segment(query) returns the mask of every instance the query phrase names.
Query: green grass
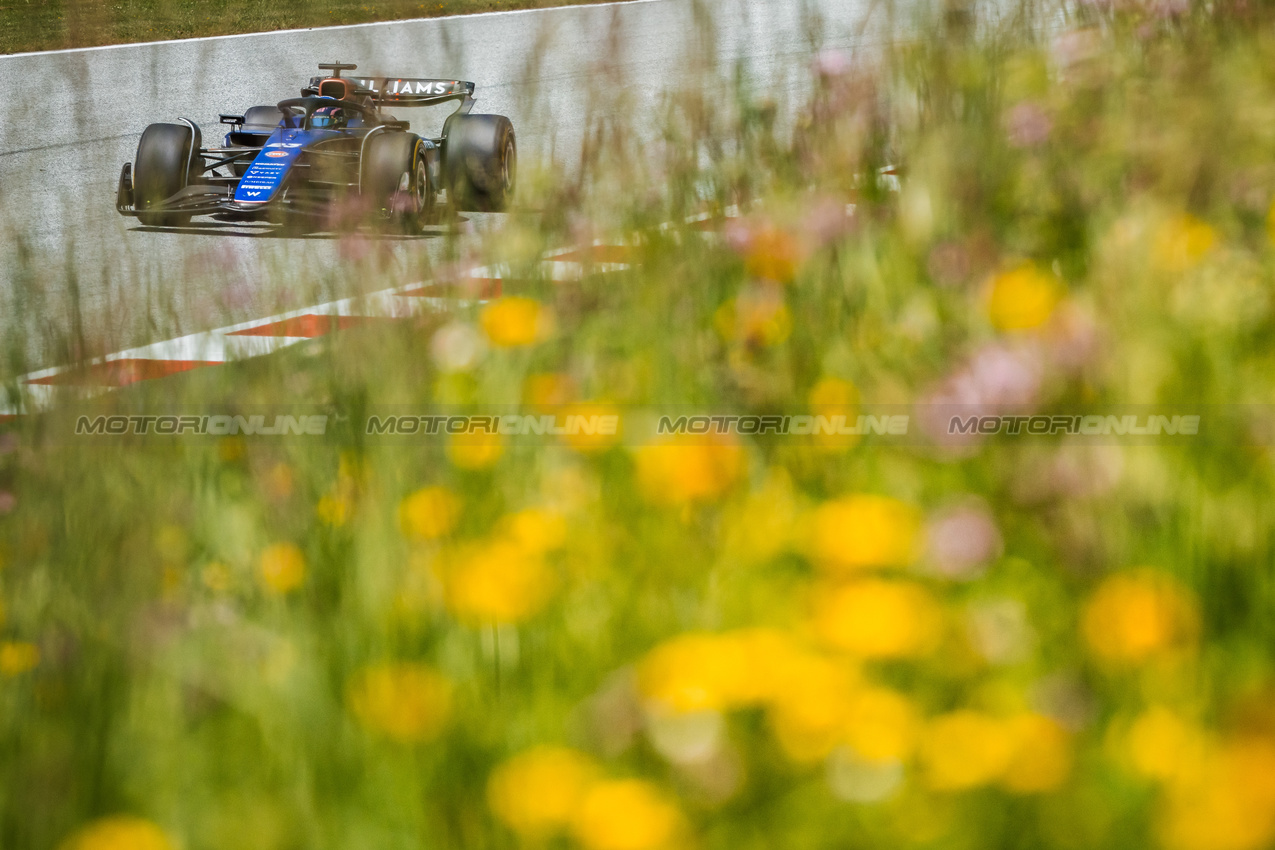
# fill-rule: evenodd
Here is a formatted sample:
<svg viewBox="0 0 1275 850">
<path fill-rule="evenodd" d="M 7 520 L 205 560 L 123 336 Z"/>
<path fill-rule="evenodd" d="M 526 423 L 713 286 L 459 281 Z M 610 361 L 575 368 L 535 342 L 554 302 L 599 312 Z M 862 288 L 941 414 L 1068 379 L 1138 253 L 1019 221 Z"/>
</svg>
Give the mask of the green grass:
<svg viewBox="0 0 1275 850">
<path fill-rule="evenodd" d="M 15 422 L 0 437 L 0 844 L 6 848 L 330 848 L 568 848 L 614 850 L 860 847 L 1259 850 L 1275 841 L 1275 532 L 1272 406 L 1275 391 L 1275 245 L 1272 241 L 1275 25 L 1266 8 L 1091 8 L 1046 39 L 1027 19 L 968 31 L 953 17 L 927 25 L 868 69 L 822 54 L 792 134 L 741 78 L 703 71 L 666 95 L 651 137 L 600 88 L 586 158 L 574 180 L 552 163 L 523 162 L 518 209 L 476 234 L 475 263 L 506 263 L 520 283 L 500 301 L 323 337 L 273 355 L 148 383 Z M 370 413 L 611 411 L 627 424 L 621 439 L 374 437 L 362 427 Z M 963 442 L 925 426 L 936 405 L 961 403 L 983 414 L 1200 414 L 1200 434 L 1175 438 L 994 435 Z M 911 416 L 905 439 L 801 435 L 651 440 L 638 419 L 660 411 L 799 416 L 885 410 Z M 57 304 L 46 259 L 8 244 L 1 375 L 11 391 L 33 341 L 74 349 L 73 304 Z M 96 413 L 304 413 L 330 415 L 325 437 L 75 437 L 77 417 Z M 633 245 L 633 269 L 553 283 L 538 268 L 543 251 L 596 238 Z M 377 252 L 351 252 L 320 281 L 266 281 L 316 290 L 401 285 Z M 744 214 L 712 238 L 679 222 L 734 206 Z M 903 174 L 897 193 L 876 178 L 887 162 Z"/>
<path fill-rule="evenodd" d="M 65 0 L 43 3 L 26 0 L 7 0 L 0 4 L 0 54 L 302 28 L 317 27 L 563 5 L 551 0 L 446 0 L 442 2 L 417 3 L 410 0 L 335 0 L 319 3 L 308 0 L 228 0 L 219 3 L 202 0 Z"/>
</svg>

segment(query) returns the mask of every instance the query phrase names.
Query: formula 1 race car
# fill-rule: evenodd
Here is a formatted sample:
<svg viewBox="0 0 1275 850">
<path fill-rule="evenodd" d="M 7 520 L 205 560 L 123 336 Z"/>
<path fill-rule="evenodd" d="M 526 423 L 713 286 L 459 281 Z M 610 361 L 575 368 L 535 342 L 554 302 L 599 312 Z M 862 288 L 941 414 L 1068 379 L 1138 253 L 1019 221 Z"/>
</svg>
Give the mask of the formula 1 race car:
<svg viewBox="0 0 1275 850">
<path fill-rule="evenodd" d="M 212 214 L 225 220 L 264 220 L 321 227 L 335 209 L 360 208 L 376 221 L 415 233 L 434 218 L 441 194 L 456 211 L 502 211 L 513 195 L 517 155 L 514 129 L 508 117 L 473 113 L 473 82 L 395 77 L 343 78 L 340 72 L 357 70 L 355 64 L 319 64 L 330 76 L 312 78 L 299 97 L 249 109 L 241 115 L 220 115 L 221 123 L 231 126 L 221 147 L 203 148 L 200 127 L 190 120 L 149 125 L 142 134 L 134 163 L 125 163 L 120 174 L 116 210 L 149 226 L 184 226 L 195 216 Z M 458 101 L 436 139 L 410 132 L 409 122 L 395 118 L 385 108 L 427 106 Z"/>
</svg>

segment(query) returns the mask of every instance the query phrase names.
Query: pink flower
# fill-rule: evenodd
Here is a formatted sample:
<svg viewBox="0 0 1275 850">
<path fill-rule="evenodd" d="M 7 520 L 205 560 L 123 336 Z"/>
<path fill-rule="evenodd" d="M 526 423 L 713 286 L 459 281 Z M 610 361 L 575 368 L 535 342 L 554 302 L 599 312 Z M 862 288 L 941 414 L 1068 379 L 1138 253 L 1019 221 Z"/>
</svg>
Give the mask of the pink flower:
<svg viewBox="0 0 1275 850">
<path fill-rule="evenodd" d="M 989 562 L 999 556 L 1003 547 L 1002 537 L 986 505 L 979 500 L 970 500 L 937 512 L 929 521 L 926 532 L 927 546 L 927 561 L 935 573 L 946 578 L 958 580 L 970 580 L 982 574 Z"/>
<path fill-rule="evenodd" d="M 833 196 L 825 196 L 814 201 L 803 219 L 801 230 L 818 245 L 822 246 L 836 242 L 852 231 L 854 223 L 851 213 L 844 199 Z"/>
<path fill-rule="evenodd" d="M 1005 123 L 1010 144 L 1017 148 L 1035 147 L 1048 139 L 1052 130 L 1052 120 L 1041 107 L 1031 101 L 1024 101 L 1011 108 L 1006 116 Z"/>
<path fill-rule="evenodd" d="M 814 70 L 817 75 L 823 78 L 828 78 L 844 76 L 852 70 L 853 64 L 849 56 L 843 51 L 832 49 L 824 49 L 817 54 L 814 61 Z"/>
<path fill-rule="evenodd" d="M 17 500 L 13 493 L 0 490 L 0 515 L 8 514 L 13 511 L 17 504 Z"/>
<path fill-rule="evenodd" d="M 1037 401 L 1043 377 L 1043 367 L 1040 349 L 1028 343 L 1011 346 L 993 342 L 978 350 L 963 367 L 951 374 L 925 395 L 917 413 L 920 429 L 938 443 L 951 447 L 971 446 L 981 438 L 971 431 L 964 434 L 953 431 L 951 425 L 954 417 L 967 418 L 1026 412 Z"/>
</svg>

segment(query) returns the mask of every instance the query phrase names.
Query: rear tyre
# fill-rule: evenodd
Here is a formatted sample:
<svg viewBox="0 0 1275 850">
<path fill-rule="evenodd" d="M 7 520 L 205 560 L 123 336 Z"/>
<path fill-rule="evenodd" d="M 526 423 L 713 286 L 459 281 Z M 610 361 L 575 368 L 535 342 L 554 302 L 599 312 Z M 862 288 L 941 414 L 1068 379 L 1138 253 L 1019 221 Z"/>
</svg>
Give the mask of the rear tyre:
<svg viewBox="0 0 1275 850">
<path fill-rule="evenodd" d="M 417 233 L 433 219 L 435 189 L 430 183 L 424 143 L 417 135 L 399 132 L 380 133 L 368 141 L 361 168 L 361 195 L 370 206 L 377 223 L 407 233 Z"/>
<path fill-rule="evenodd" d="M 134 201 L 139 221 L 145 226 L 182 226 L 189 223 L 191 215 L 182 213 L 149 211 L 191 183 L 193 175 L 197 175 L 202 165 L 198 152 L 201 143 L 198 132 L 189 126 L 174 124 L 152 124 L 145 129 L 140 140 L 133 170 Z"/>
<path fill-rule="evenodd" d="M 517 168 L 516 138 L 512 124 L 507 117 L 496 115 L 454 115 L 449 119 L 444 144 L 444 168 L 449 196 L 456 210 L 498 212 L 506 209 L 514 194 Z"/>
</svg>

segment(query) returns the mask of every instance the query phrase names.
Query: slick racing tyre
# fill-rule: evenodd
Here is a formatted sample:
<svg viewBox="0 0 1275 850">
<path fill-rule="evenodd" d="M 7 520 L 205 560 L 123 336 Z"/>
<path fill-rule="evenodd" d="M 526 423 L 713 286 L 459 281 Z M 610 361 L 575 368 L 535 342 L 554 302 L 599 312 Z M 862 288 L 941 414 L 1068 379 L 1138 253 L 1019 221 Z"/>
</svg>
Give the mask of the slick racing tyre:
<svg viewBox="0 0 1275 850">
<path fill-rule="evenodd" d="M 133 171 L 135 207 L 139 221 L 145 226 L 182 226 L 189 223 L 191 215 L 169 212 L 147 212 L 191 183 L 202 163 L 198 153 L 201 143 L 198 130 L 186 125 L 176 124 L 152 124 L 147 127 L 140 139 Z"/>
<path fill-rule="evenodd" d="M 435 192 L 430 182 L 424 141 L 414 134 L 399 132 L 383 132 L 368 139 L 361 166 L 360 193 L 369 203 L 377 222 L 408 233 L 417 233 L 434 218 Z"/>
<path fill-rule="evenodd" d="M 480 114 L 450 116 L 444 129 L 444 172 L 450 199 L 455 209 L 469 211 L 498 212 L 506 209 L 514 193 L 517 164 L 516 139 L 512 124 L 506 116 Z"/>
</svg>

